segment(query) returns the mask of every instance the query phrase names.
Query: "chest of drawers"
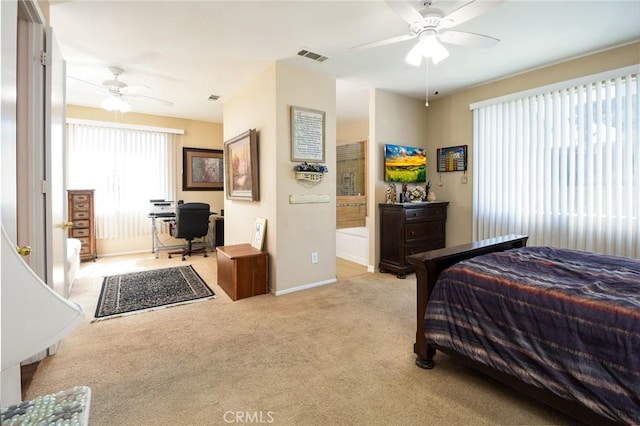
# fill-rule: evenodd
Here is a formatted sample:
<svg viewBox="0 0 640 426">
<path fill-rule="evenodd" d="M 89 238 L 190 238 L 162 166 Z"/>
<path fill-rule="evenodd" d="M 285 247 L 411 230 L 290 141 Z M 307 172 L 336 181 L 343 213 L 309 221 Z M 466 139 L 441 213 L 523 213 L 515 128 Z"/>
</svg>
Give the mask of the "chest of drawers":
<svg viewBox="0 0 640 426">
<path fill-rule="evenodd" d="M 407 256 L 418 253 L 445 247 L 445 239 L 446 219 L 448 202 L 421 202 L 417 203 L 380 204 L 380 259 L 379 268 L 381 272 L 395 272 L 399 278 L 405 278 L 407 273 L 413 272 L 414 268 L 407 260 Z"/>
<path fill-rule="evenodd" d="M 94 213 L 94 190 L 68 190 L 68 207 L 69 221 L 74 224 L 69 230 L 69 237 L 79 239 L 81 242 L 80 260 L 94 260 L 97 258 L 95 234 Z"/>
</svg>

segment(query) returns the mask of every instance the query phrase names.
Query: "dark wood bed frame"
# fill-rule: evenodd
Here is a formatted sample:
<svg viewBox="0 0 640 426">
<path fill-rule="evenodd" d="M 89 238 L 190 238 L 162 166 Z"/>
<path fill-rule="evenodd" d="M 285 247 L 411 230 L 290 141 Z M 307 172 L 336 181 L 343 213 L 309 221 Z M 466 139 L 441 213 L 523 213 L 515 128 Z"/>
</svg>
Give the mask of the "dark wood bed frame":
<svg viewBox="0 0 640 426">
<path fill-rule="evenodd" d="M 559 397 L 551 392 L 528 384 L 515 377 L 478 362 L 458 353 L 451 349 L 427 343 L 424 328 L 424 317 L 427 304 L 439 274 L 445 269 L 457 262 L 477 256 L 493 252 L 498 252 L 526 246 L 528 237 L 521 235 L 507 235 L 462 245 L 426 252 L 408 256 L 408 261 L 415 266 L 417 282 L 417 322 L 416 341 L 414 345 L 414 351 L 417 355 L 416 363 L 420 368 L 430 369 L 434 367 L 433 359 L 437 349 L 460 362 L 568 415 L 584 423 L 602 425 L 615 423 L 582 405 L 576 402 Z"/>
</svg>

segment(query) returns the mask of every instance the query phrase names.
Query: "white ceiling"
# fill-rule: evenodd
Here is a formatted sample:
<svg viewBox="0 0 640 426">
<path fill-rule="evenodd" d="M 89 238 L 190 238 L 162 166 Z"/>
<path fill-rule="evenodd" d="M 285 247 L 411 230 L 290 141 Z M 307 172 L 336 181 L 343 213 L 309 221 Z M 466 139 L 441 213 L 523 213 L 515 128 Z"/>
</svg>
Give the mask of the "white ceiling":
<svg viewBox="0 0 640 426">
<path fill-rule="evenodd" d="M 418 98 L 425 99 L 425 67 L 415 68 L 405 63 L 403 59 L 415 40 L 365 50 L 349 51 L 350 47 L 408 33 L 407 24 L 383 1 L 291 1 L 110 1 L 78 0 L 52 2 L 50 9 L 51 23 L 67 65 L 67 75 L 98 84 L 111 77 L 108 67 L 114 65 L 126 69 L 120 79 L 130 85 L 144 84 L 150 88 L 144 95 L 172 101 L 172 106 L 139 97 L 130 101 L 135 112 L 218 122 L 222 122 L 223 103 L 274 61 L 282 61 L 330 75 L 337 79 L 337 114 L 340 121 L 366 118 L 368 113 L 368 89 L 374 87 Z M 496 48 L 484 49 L 446 45 L 451 54 L 449 58 L 429 69 L 430 99 L 449 94 L 462 88 L 640 39 L 640 0 L 604 1 L 563 0 L 508 0 L 485 14 L 457 26 L 456 30 L 485 34 L 502 40 Z M 67 82 L 67 103 L 97 107 L 106 95 L 90 85 L 69 78 Z M 468 2 L 464 1 L 435 0 L 432 5 L 448 13 Z M 321 63 L 295 55 L 302 48 L 330 57 Z M 408 0 L 416 9 L 423 7 L 420 1 Z M 211 94 L 222 96 L 216 103 L 208 100 Z"/>
</svg>

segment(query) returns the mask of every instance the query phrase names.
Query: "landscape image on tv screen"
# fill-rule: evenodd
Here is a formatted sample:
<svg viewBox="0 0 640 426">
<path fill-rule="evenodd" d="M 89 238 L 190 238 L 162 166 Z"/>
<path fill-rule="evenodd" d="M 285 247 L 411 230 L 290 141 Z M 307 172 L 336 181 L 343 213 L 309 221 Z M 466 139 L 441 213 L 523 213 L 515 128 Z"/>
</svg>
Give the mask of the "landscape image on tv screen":
<svg viewBox="0 0 640 426">
<path fill-rule="evenodd" d="M 385 176 L 384 180 L 388 182 L 426 182 L 427 171 L 426 168 L 427 162 L 425 149 L 397 145 L 385 144 Z"/>
</svg>

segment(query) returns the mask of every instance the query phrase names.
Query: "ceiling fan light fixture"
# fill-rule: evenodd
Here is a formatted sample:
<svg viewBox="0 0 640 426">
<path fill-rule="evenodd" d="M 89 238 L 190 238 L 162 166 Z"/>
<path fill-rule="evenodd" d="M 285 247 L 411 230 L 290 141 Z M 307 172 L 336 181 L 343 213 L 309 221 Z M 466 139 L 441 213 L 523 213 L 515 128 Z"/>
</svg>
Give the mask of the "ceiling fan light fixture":
<svg viewBox="0 0 640 426">
<path fill-rule="evenodd" d="M 423 48 L 421 40 L 420 42 L 416 43 L 408 53 L 405 58 L 405 62 L 413 66 L 420 66 L 422 60 L 423 54 Z"/>
<path fill-rule="evenodd" d="M 427 35 L 421 38 L 421 44 L 423 47 L 424 56 L 427 58 L 431 58 L 434 64 L 436 64 L 447 58 L 449 54 L 448 50 L 440 43 L 434 35 Z"/>
<path fill-rule="evenodd" d="M 117 111 L 123 113 L 130 112 L 132 109 L 130 105 L 125 101 L 121 97 L 109 96 L 100 104 L 101 108 L 102 108 L 108 111 Z"/>
</svg>

